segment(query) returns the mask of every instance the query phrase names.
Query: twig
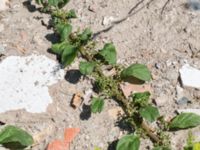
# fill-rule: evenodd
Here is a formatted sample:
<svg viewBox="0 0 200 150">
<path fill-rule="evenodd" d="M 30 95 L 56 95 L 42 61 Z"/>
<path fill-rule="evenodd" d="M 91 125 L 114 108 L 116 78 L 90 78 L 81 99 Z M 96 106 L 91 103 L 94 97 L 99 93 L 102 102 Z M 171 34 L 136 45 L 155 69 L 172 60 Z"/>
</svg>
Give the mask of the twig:
<svg viewBox="0 0 200 150">
<path fill-rule="evenodd" d="M 170 1 L 171 0 L 167 0 L 162 8 L 161 12 L 161 16 L 163 14 L 166 7 Z"/>
<path fill-rule="evenodd" d="M 131 9 L 125 17 L 120 19 L 116 21 L 113 21 L 110 26 L 102 30 L 101 30 L 94 34 L 92 39 L 94 39 L 99 35 L 102 33 L 108 32 L 110 30 L 116 25 L 117 25 L 128 19 L 130 17 L 136 14 L 144 8 L 152 3 L 154 0 L 151 0 L 147 3 L 137 10 L 136 10 L 139 6 L 141 4 L 145 1 L 143 0 L 140 1 L 135 5 Z M 137 11 L 134 11 L 135 10 Z"/>
</svg>

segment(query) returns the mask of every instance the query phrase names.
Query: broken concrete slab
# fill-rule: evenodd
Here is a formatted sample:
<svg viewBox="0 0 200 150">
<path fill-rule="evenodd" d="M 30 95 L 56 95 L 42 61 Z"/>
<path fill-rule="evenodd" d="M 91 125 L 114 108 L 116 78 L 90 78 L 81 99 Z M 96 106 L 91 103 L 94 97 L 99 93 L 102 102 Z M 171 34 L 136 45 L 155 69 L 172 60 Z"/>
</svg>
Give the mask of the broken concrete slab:
<svg viewBox="0 0 200 150">
<path fill-rule="evenodd" d="M 29 112 L 34 113 L 38 113 L 45 112 L 49 104 L 52 103 L 52 99 L 48 91 L 48 86 L 56 83 L 60 79 L 64 79 L 64 70 L 60 69 L 60 65 L 55 61 L 50 59 L 43 55 L 37 55 L 33 54 L 26 57 L 14 56 L 10 56 L 3 60 L 0 64 L 0 99 L 0 113 L 13 110 L 24 109 Z"/>
<path fill-rule="evenodd" d="M 200 90 L 200 70 L 196 69 L 197 68 L 192 67 L 188 64 L 184 65 L 180 70 L 180 75 L 182 83 L 184 87 L 188 87 L 199 88 Z"/>
</svg>

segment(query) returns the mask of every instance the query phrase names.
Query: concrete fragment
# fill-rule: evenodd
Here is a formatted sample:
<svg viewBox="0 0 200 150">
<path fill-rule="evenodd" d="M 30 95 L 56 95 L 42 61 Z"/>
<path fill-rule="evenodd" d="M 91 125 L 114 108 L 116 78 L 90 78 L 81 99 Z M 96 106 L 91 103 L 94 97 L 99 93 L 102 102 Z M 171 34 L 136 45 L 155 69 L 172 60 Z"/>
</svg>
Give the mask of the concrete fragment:
<svg viewBox="0 0 200 150">
<path fill-rule="evenodd" d="M 182 83 L 184 87 L 188 87 L 199 88 L 200 90 L 200 70 L 196 69 L 197 68 L 192 67 L 188 64 L 184 65 L 180 70 L 180 75 Z"/>
<path fill-rule="evenodd" d="M 200 109 L 179 109 L 176 111 L 180 114 L 181 113 L 194 113 L 198 115 L 200 115 Z"/>
<path fill-rule="evenodd" d="M 50 59 L 43 55 L 37 55 L 33 54 L 26 57 L 12 56 L 5 58 L 0 64 L 0 99 L 0 113 L 13 110 L 24 109 L 32 113 L 38 113 L 45 112 L 49 104 L 52 103 L 52 99 L 48 91 L 48 86 L 56 83 L 60 79 L 64 79 L 64 70 L 62 70 L 57 62 Z"/>
</svg>

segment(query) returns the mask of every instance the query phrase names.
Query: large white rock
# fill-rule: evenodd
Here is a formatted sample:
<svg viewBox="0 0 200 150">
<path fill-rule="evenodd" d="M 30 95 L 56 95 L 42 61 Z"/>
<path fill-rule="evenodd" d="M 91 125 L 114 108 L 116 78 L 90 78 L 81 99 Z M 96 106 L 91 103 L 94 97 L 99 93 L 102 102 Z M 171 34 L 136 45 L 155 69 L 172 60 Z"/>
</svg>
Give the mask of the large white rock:
<svg viewBox="0 0 200 150">
<path fill-rule="evenodd" d="M 8 4 L 9 6 L 9 0 L 0 0 L 0 11 L 3 11 L 9 8 Z"/>
<path fill-rule="evenodd" d="M 190 66 L 190 65 L 187 64 L 183 66 L 180 70 L 180 75 L 183 86 L 189 87 L 200 88 L 200 70 L 197 69 Z"/>
<path fill-rule="evenodd" d="M 52 101 L 52 99 L 49 94 L 48 90 L 48 86 L 56 83 L 60 79 L 64 79 L 64 70 L 60 69 L 59 64 L 55 61 L 50 59 L 43 55 L 37 55 L 33 54 L 26 57 L 12 56 L 5 58 L 0 65 L 0 113 L 12 110 L 25 109 L 29 112 L 38 113 L 45 112 L 47 107 Z"/>
</svg>

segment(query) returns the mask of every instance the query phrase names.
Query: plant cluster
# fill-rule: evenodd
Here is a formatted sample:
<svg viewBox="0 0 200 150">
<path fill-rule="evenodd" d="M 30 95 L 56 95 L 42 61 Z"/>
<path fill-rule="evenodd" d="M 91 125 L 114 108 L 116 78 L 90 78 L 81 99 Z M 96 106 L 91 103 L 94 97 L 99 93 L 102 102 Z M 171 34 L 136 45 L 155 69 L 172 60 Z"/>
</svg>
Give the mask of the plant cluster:
<svg viewBox="0 0 200 150">
<path fill-rule="evenodd" d="M 93 97 L 91 104 L 91 109 L 93 113 L 102 112 L 105 98 L 111 98 L 116 100 L 123 109 L 125 113 L 123 118 L 132 128 L 134 132 L 121 138 L 118 143 L 116 149 L 119 150 L 135 150 L 139 149 L 140 143 L 140 137 L 148 135 L 155 144 L 154 150 L 165 150 L 170 149 L 170 143 L 165 132 L 166 131 L 189 128 L 194 127 L 200 124 L 200 116 L 190 113 L 183 113 L 176 116 L 171 122 L 165 122 L 162 116 L 160 116 L 158 108 L 154 106 L 149 100 L 150 94 L 148 91 L 143 93 L 135 93 L 130 98 L 126 98 L 120 88 L 121 83 L 126 80 L 138 80 L 143 82 L 143 83 L 151 80 L 151 73 L 145 65 L 141 64 L 133 64 L 126 68 L 123 66 L 117 64 L 117 52 L 113 43 L 106 43 L 103 48 L 97 51 L 95 49 L 95 41 L 92 40 L 92 31 L 88 28 L 82 31 L 72 32 L 72 26 L 69 19 L 77 17 L 75 13 L 72 9 L 68 13 L 61 8 L 69 1 L 65 0 L 57 0 L 39 1 L 37 0 L 38 3 L 43 5 L 42 9 L 49 12 L 52 17 L 53 23 L 53 28 L 60 37 L 60 41 L 57 43 L 52 45 L 52 51 L 59 56 L 61 64 L 65 67 L 71 64 L 78 56 L 82 57 L 85 61 L 80 62 L 79 68 L 81 73 L 84 75 L 92 77 L 94 81 L 94 85 L 100 97 Z M 152 131 L 150 127 L 152 122 L 158 122 L 158 128 L 156 131 Z M 103 73 L 106 67 L 106 71 L 115 70 L 115 73 L 109 76 Z"/>
<path fill-rule="evenodd" d="M 165 121 L 163 116 L 160 116 L 158 108 L 154 106 L 150 99 L 150 94 L 148 91 L 141 93 L 134 93 L 128 98 L 125 97 L 119 85 L 125 81 L 138 81 L 141 83 L 149 82 L 151 79 L 151 74 L 148 68 L 142 64 L 133 64 L 127 67 L 117 64 L 117 52 L 113 43 L 106 43 L 102 49 L 98 50 L 95 49 L 96 42 L 92 38 L 93 32 L 88 28 L 82 31 L 72 32 L 72 26 L 70 20 L 77 17 L 74 10 L 66 11 L 62 8 L 67 4 L 69 0 L 36 0 L 37 3 L 42 6 L 40 11 L 51 14 L 52 20 L 52 27 L 59 36 L 60 37 L 58 42 L 52 45 L 51 50 L 54 53 L 59 56 L 59 60 L 63 67 L 66 67 L 71 64 L 77 57 L 81 57 L 84 61 L 80 62 L 79 69 L 84 76 L 89 76 L 93 81 L 95 89 L 99 96 L 97 97 L 93 97 L 90 105 L 92 113 L 100 113 L 103 109 L 105 99 L 111 98 L 117 102 L 124 110 L 124 115 L 120 117 L 124 121 L 132 128 L 131 132 L 120 139 L 117 144 L 116 150 L 138 150 L 140 146 L 140 139 L 143 138 L 149 137 L 154 144 L 153 150 L 171 150 L 170 139 L 166 132 L 195 127 L 200 125 L 200 116 L 192 113 L 182 113 L 174 117 L 171 121 L 167 122 Z M 108 75 L 105 73 L 110 71 L 114 69 L 114 74 Z M 152 123 L 157 123 L 156 129 L 151 128 Z M 195 147 L 190 142 L 188 147 Z M 0 136 L 0 142 L 1 140 L 1 134 Z"/>
</svg>

